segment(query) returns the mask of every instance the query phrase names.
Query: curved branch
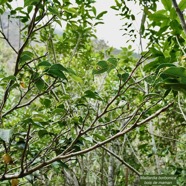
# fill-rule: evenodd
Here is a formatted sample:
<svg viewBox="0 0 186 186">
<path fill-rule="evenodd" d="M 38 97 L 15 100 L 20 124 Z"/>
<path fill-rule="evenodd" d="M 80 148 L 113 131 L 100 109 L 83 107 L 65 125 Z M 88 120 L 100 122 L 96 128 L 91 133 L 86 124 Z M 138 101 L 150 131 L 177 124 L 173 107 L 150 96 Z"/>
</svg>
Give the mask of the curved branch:
<svg viewBox="0 0 186 186">
<path fill-rule="evenodd" d="M 102 148 L 117 159 L 124 165 L 128 168 L 133 172 L 137 174 L 139 177 L 141 174 L 139 172 L 126 162 L 122 159 L 116 154 L 110 150 L 103 146 L 102 147 Z"/>
</svg>

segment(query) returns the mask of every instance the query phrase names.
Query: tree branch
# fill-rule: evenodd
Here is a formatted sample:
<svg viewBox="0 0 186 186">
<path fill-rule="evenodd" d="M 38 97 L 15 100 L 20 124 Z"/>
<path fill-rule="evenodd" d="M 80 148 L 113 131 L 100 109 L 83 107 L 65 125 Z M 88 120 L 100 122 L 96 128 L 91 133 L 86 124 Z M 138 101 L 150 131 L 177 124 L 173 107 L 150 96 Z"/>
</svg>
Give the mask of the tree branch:
<svg viewBox="0 0 186 186">
<path fill-rule="evenodd" d="M 1 33 L 3 37 L 2 37 L 5 41 L 6 39 L 6 41 L 8 44 L 17 55 L 18 53 L 11 43 L 10 42 L 9 40 L 1 30 L 0 33 Z"/>
<path fill-rule="evenodd" d="M 22 174 L 24 171 L 24 162 L 26 157 L 26 153 L 27 151 L 28 145 L 30 138 L 30 136 L 31 124 L 29 124 L 27 132 L 26 142 L 25 145 L 21 158 L 21 170 L 20 174 Z"/>
<path fill-rule="evenodd" d="M 182 27 L 186 35 L 186 24 L 183 13 L 182 12 L 178 6 L 177 1 L 176 0 L 172 0 L 172 3 L 180 20 Z"/>
<path fill-rule="evenodd" d="M 141 175 L 139 172 L 126 162 L 122 159 L 116 154 L 110 150 L 103 146 L 102 147 L 102 148 L 117 159 L 124 165 L 130 169 L 131 171 L 135 173 L 139 176 Z"/>
</svg>

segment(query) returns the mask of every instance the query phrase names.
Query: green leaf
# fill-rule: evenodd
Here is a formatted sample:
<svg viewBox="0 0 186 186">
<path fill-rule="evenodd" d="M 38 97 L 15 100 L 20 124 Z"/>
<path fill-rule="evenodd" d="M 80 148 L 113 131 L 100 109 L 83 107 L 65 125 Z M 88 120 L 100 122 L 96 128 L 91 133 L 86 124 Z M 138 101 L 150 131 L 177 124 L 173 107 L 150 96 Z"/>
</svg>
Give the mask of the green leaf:
<svg viewBox="0 0 186 186">
<path fill-rule="evenodd" d="M 146 95 L 145 94 L 144 98 L 151 97 L 160 97 L 160 94 L 158 93 L 150 93 Z"/>
<path fill-rule="evenodd" d="M 0 81 L 10 81 L 11 80 L 16 81 L 16 77 L 12 75 L 1 79 Z"/>
<path fill-rule="evenodd" d="M 129 73 L 125 73 L 123 74 L 118 74 L 118 77 L 124 82 L 128 79 L 129 75 Z"/>
<path fill-rule="evenodd" d="M 81 79 L 79 76 L 77 76 L 72 74 L 72 75 L 69 76 L 75 81 L 81 83 L 83 83 L 82 77 Z"/>
<path fill-rule="evenodd" d="M 176 78 L 181 77 L 186 77 L 186 69 L 183 67 L 171 67 L 162 72 L 162 74 L 164 74 L 168 75 L 172 77 L 178 77 Z"/>
<path fill-rule="evenodd" d="M 95 138 L 103 141 L 107 138 L 106 137 L 102 135 L 98 134 L 95 133 L 94 136 Z"/>
<path fill-rule="evenodd" d="M 44 129 L 43 130 L 39 130 L 38 133 L 39 138 L 43 138 L 44 136 L 48 134 L 48 131 Z"/>
<path fill-rule="evenodd" d="M 21 122 L 23 125 L 24 126 L 29 124 L 33 124 L 34 123 L 32 119 L 33 118 L 28 118 L 26 119 Z"/>
<path fill-rule="evenodd" d="M 64 71 L 68 72 L 68 70 L 60 64 L 54 64 L 54 66 L 53 64 L 47 72 L 49 75 L 53 75 L 52 76 L 61 78 L 67 80 L 67 79 L 64 73 L 62 72 Z"/>
<path fill-rule="evenodd" d="M 20 59 L 20 63 L 23 63 L 27 61 L 32 59 L 34 55 L 32 52 L 28 51 L 23 51 L 25 52 L 22 52 Z"/>
<path fill-rule="evenodd" d="M 31 5 L 34 5 L 40 2 L 40 0 L 24 0 L 24 7 Z"/>
<path fill-rule="evenodd" d="M 164 5 L 165 9 L 170 11 L 172 6 L 172 4 L 171 0 L 161 0 L 162 4 Z"/>
<path fill-rule="evenodd" d="M 159 65 L 156 69 L 155 73 L 158 74 L 160 69 L 165 68 L 163 67 L 167 67 L 176 66 L 174 64 L 168 63 L 163 63 Z"/>
<path fill-rule="evenodd" d="M 102 100 L 99 96 L 97 92 L 94 92 L 90 90 L 86 90 L 88 91 L 85 91 L 85 93 L 84 97 L 86 97 L 98 100 Z"/>
<path fill-rule="evenodd" d="M 46 108 L 49 108 L 51 105 L 51 100 L 50 99 L 46 99 L 40 98 L 40 100 L 41 104 L 45 105 Z"/>
<path fill-rule="evenodd" d="M 9 1 L 7 0 L 1 0 L 0 3 L 0 5 L 2 5 L 7 2 Z"/>
<path fill-rule="evenodd" d="M 13 133 L 13 129 L 1 129 L 0 127 L 0 139 L 1 139 L 6 142 L 9 143 L 10 139 L 11 138 Z"/>
<path fill-rule="evenodd" d="M 169 90 L 166 90 L 163 96 L 164 99 L 167 95 L 168 97 L 168 95 L 171 91 L 171 89 L 167 89 Z"/>
<path fill-rule="evenodd" d="M 174 36 L 175 35 L 177 35 L 181 34 L 182 30 L 182 28 L 180 24 L 177 20 L 172 20 L 170 23 L 170 27 L 172 28 Z"/>
<path fill-rule="evenodd" d="M 144 144 L 138 145 L 138 149 L 143 149 L 147 147 L 148 145 L 148 143 L 146 143 Z"/>
<path fill-rule="evenodd" d="M 168 89 L 172 89 L 174 91 L 180 91 L 186 94 L 186 69 L 183 67 L 171 67 L 167 69 L 160 74 L 160 76 L 163 80 L 163 81 L 159 83 L 162 87 Z"/>
<path fill-rule="evenodd" d="M 116 5 L 120 8 L 121 8 L 122 4 L 123 3 L 119 3 L 118 0 L 115 0 Z"/>
<path fill-rule="evenodd" d="M 97 12 L 95 7 L 93 5 L 92 10 L 92 11 L 96 17 Z"/>
<path fill-rule="evenodd" d="M 181 0 L 178 6 L 182 12 L 184 9 L 186 9 L 186 1 L 185 0 Z"/>
<path fill-rule="evenodd" d="M 110 69 L 113 69 L 117 67 L 118 61 L 116 58 L 110 58 L 107 60 L 109 63 Z"/>
<path fill-rule="evenodd" d="M 157 13 L 151 14 L 149 15 L 149 19 L 152 20 L 157 21 L 155 22 L 159 22 L 161 20 L 165 20 L 170 19 L 168 17 L 163 14 L 164 13 L 166 12 L 164 10 L 160 10 L 156 12 Z"/>
<path fill-rule="evenodd" d="M 64 10 L 69 13 L 74 14 L 76 14 L 77 13 L 75 8 L 71 8 L 63 7 L 63 11 Z"/>
<path fill-rule="evenodd" d="M 38 66 L 43 66 L 50 67 L 51 65 L 52 64 L 47 61 L 43 61 L 39 63 Z"/>
<path fill-rule="evenodd" d="M 59 64 L 55 64 L 51 66 L 50 69 L 55 69 L 63 71 L 68 72 L 68 71 L 63 65 Z"/>
<path fill-rule="evenodd" d="M 118 11 L 120 9 L 116 6 L 111 6 L 110 8 Z"/>
<path fill-rule="evenodd" d="M 102 11 L 104 12 L 99 13 L 96 18 L 97 19 L 99 19 L 103 17 L 103 15 L 107 13 L 107 11 Z"/>
<path fill-rule="evenodd" d="M 49 69 L 48 71 L 48 75 L 49 74 L 55 77 L 61 78 L 67 80 L 67 79 L 63 72 L 57 69 Z"/>
<path fill-rule="evenodd" d="M 77 77 L 76 73 L 70 68 L 67 68 L 67 70 L 71 78 L 75 81 L 81 83 L 83 83 L 82 77 L 81 79 L 78 75 Z"/>
<path fill-rule="evenodd" d="M 50 6 L 48 6 L 48 10 L 54 15 L 57 15 L 59 18 L 61 16 L 60 13 L 57 8 Z"/>
<path fill-rule="evenodd" d="M 162 85 L 163 87 L 167 89 L 171 89 L 175 91 L 180 91 L 184 93 L 186 93 L 186 84 L 176 83 L 166 83 Z"/>
<path fill-rule="evenodd" d="M 53 168 L 58 169 L 56 170 L 60 170 L 60 168 L 63 168 L 68 169 L 68 165 L 63 162 L 60 160 L 56 161 L 58 162 L 54 162 L 51 164 Z"/>
<path fill-rule="evenodd" d="M 33 6 L 28 6 L 27 9 L 27 13 L 30 14 L 30 13 L 33 9 Z"/>
<path fill-rule="evenodd" d="M 52 113 L 55 114 L 64 113 L 65 109 L 61 108 L 56 108 L 55 111 L 54 109 Z"/>
<path fill-rule="evenodd" d="M 36 86 L 39 91 L 42 91 L 44 89 L 45 85 L 45 83 L 43 79 L 41 78 L 39 78 L 35 83 Z"/>
<path fill-rule="evenodd" d="M 93 25 L 95 26 L 99 24 L 103 24 L 105 23 L 100 21 L 98 22 L 97 22 Z"/>
<path fill-rule="evenodd" d="M 109 71 L 109 66 L 106 61 L 100 61 L 96 64 L 98 65 L 96 69 L 94 69 L 92 73 L 95 74 L 100 74 L 106 72 L 108 69 Z"/>
<path fill-rule="evenodd" d="M 133 20 L 135 20 L 135 17 L 132 13 L 131 18 Z"/>
</svg>

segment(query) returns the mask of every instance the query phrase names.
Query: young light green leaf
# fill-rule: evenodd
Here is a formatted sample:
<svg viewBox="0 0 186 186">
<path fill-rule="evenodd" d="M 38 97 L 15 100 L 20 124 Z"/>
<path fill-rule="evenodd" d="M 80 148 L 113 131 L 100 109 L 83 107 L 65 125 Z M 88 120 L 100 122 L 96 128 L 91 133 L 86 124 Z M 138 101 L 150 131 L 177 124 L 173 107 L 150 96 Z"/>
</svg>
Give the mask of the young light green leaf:
<svg viewBox="0 0 186 186">
<path fill-rule="evenodd" d="M 182 12 L 184 9 L 186 9 L 186 1 L 185 0 L 181 0 L 178 6 Z"/>
<path fill-rule="evenodd" d="M 169 11 L 171 10 L 172 4 L 171 0 L 161 0 L 162 4 L 163 4 L 165 9 Z"/>
<path fill-rule="evenodd" d="M 80 76 L 74 75 L 73 74 L 69 76 L 75 81 L 80 83 L 84 83 L 83 82 L 82 78 L 78 77 Z"/>
<path fill-rule="evenodd" d="M 63 10 L 67 12 L 72 14 L 76 14 L 76 9 L 75 8 L 71 8 L 63 7 Z"/>
<path fill-rule="evenodd" d="M 164 10 L 160 10 L 154 13 L 149 15 L 149 19 L 155 21 L 164 20 L 168 20 L 169 18 L 165 15 L 164 15 L 166 11 Z"/>
<path fill-rule="evenodd" d="M 1 79 L 0 81 L 10 81 L 11 80 L 16 81 L 16 77 L 12 75 Z"/>
</svg>

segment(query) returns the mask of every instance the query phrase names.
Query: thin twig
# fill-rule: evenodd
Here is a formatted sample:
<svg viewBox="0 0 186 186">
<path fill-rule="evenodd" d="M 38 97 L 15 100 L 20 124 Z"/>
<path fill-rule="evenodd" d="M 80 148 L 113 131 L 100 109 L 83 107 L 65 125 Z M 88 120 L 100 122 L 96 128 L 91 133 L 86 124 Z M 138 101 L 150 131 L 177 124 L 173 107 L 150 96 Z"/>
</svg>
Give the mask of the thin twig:
<svg viewBox="0 0 186 186">
<path fill-rule="evenodd" d="M 1 30 L 0 33 L 2 34 L 4 41 L 5 39 L 8 44 L 17 55 L 18 53 L 17 51 L 10 42 L 9 40 Z"/>
<path fill-rule="evenodd" d="M 31 124 L 29 124 L 27 132 L 27 135 L 25 145 L 21 158 L 21 170 L 20 174 L 22 174 L 24 171 L 24 162 L 26 157 L 26 153 L 27 151 L 28 145 L 30 138 L 30 136 Z"/>
<path fill-rule="evenodd" d="M 104 146 L 102 146 L 102 148 L 117 159 L 124 165 L 130 169 L 131 171 L 135 173 L 139 176 L 141 175 L 137 170 L 122 159 L 116 154 L 112 151 L 108 149 Z"/>
</svg>

